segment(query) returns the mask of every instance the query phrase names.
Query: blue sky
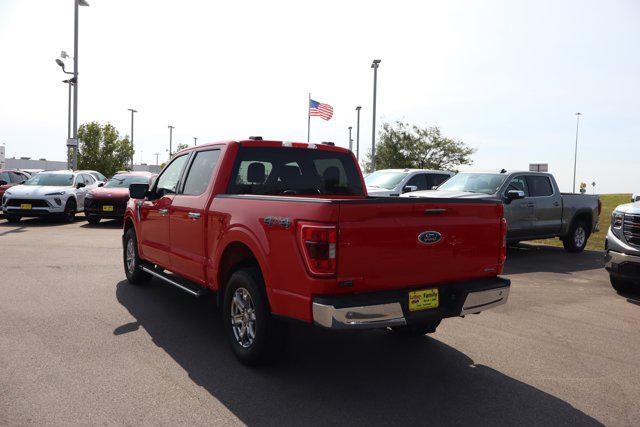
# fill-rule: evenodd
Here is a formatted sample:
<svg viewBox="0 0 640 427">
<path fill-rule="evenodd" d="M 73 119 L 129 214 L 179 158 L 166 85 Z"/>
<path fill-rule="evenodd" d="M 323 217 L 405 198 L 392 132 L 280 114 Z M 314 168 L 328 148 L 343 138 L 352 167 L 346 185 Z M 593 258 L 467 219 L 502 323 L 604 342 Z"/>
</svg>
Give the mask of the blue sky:
<svg viewBox="0 0 640 427">
<path fill-rule="evenodd" d="M 240 2 L 121 0 L 90 0 L 91 7 L 81 9 L 79 121 L 110 121 L 124 133 L 129 133 L 129 107 L 140 110 L 136 118 L 136 161 L 155 162 L 156 151 L 166 157 L 169 124 L 175 125 L 174 141 L 191 143 L 194 135 L 202 142 L 260 134 L 275 139 L 306 140 L 306 103 L 309 90 L 315 99 L 334 105 L 335 115 L 330 122 L 312 118 L 312 139 L 347 145 L 347 127 L 355 124 L 355 105 L 362 105 L 361 146 L 371 145 L 371 59 L 382 58 L 379 74 L 378 121 L 402 120 L 421 125 L 439 125 L 446 135 L 461 139 L 477 149 L 472 169 L 526 169 L 529 163 L 548 163 L 564 191 L 571 190 L 576 111 L 582 112 L 577 180 L 597 183 L 597 190 L 604 193 L 640 191 L 640 169 L 637 165 L 640 137 L 640 1 L 594 1 L 342 2 L 330 0 L 312 5 L 300 1 Z M 0 4 L 0 52 L 4 65 L 0 70 L 0 144 L 5 143 L 7 155 L 64 159 L 66 132 L 66 88 L 54 60 L 62 49 L 73 54 L 72 2 L 67 0 L 3 0 Z"/>
</svg>

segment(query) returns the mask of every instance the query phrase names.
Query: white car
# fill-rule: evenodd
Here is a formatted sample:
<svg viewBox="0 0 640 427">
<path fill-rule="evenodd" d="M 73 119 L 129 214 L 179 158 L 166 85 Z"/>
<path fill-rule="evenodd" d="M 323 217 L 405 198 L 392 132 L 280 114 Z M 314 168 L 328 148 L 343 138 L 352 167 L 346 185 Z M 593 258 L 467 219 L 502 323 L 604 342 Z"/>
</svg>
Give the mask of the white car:
<svg viewBox="0 0 640 427">
<path fill-rule="evenodd" d="M 80 173 L 87 173 L 94 177 L 98 183 L 100 183 L 105 184 L 108 180 L 103 174 L 97 171 L 91 170 L 81 170 L 77 172 Z"/>
<path fill-rule="evenodd" d="M 632 202 L 636 202 L 640 201 L 640 193 L 634 193 L 632 196 Z"/>
<path fill-rule="evenodd" d="M 455 174 L 453 172 L 445 171 L 417 169 L 385 169 L 383 170 L 378 170 L 365 177 L 365 182 L 369 196 L 378 197 L 397 197 L 404 193 L 423 190 L 430 190 L 438 186 Z"/>
<path fill-rule="evenodd" d="M 46 171 L 38 174 L 27 180 L 24 184 L 12 187 L 5 192 L 2 201 L 2 209 L 8 222 L 19 222 L 22 217 L 60 216 L 71 223 L 74 219 L 76 212 L 84 210 L 84 198 L 88 192 L 98 187 L 98 182 L 90 173 L 66 171 Z"/>
</svg>

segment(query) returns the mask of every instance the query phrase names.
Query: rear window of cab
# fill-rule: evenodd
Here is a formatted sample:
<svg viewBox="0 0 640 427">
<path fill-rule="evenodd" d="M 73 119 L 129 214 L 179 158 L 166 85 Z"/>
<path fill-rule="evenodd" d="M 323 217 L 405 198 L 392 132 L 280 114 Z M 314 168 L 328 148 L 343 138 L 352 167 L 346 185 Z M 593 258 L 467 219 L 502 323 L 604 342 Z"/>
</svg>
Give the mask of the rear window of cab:
<svg viewBox="0 0 640 427">
<path fill-rule="evenodd" d="M 238 152 L 226 194 L 283 195 L 302 195 L 306 196 L 333 195 L 364 196 L 364 191 L 357 168 L 350 153 L 335 151 L 288 147 L 240 147 Z"/>
</svg>

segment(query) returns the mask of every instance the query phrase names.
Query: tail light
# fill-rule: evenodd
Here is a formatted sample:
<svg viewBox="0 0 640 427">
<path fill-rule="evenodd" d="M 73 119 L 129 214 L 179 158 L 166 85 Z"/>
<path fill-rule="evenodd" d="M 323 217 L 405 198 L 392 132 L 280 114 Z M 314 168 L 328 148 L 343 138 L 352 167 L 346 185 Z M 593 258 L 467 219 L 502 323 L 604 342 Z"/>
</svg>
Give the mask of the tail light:
<svg viewBox="0 0 640 427">
<path fill-rule="evenodd" d="M 602 210 L 602 201 L 598 196 L 598 215 L 600 215 Z"/>
<path fill-rule="evenodd" d="M 507 243 L 506 239 L 507 233 L 507 222 L 505 218 L 501 218 L 501 246 L 500 257 L 499 261 L 498 274 L 501 274 L 503 270 L 504 264 L 506 260 L 507 254 Z"/>
<path fill-rule="evenodd" d="M 299 222 L 297 228 L 301 250 L 308 270 L 311 275 L 322 277 L 334 276 L 336 272 L 337 230 L 336 225 L 329 225 L 320 223 L 306 222 Z"/>
</svg>

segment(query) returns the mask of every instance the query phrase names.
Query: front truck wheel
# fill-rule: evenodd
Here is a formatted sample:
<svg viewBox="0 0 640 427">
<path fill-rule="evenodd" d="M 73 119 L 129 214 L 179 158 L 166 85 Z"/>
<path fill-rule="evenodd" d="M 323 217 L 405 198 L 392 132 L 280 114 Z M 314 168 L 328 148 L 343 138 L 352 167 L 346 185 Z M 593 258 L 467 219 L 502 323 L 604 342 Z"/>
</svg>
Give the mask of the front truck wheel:
<svg viewBox="0 0 640 427">
<path fill-rule="evenodd" d="M 258 268 L 252 267 L 240 269 L 232 274 L 225 287 L 223 307 L 223 324 L 232 348 L 237 358 L 244 364 L 252 366 L 273 362 L 283 346 L 285 337 L 284 325 L 271 315 L 262 276 Z"/>
<path fill-rule="evenodd" d="M 438 320 L 415 324 L 401 326 L 391 327 L 392 331 L 398 334 L 399 336 L 407 338 L 418 338 L 423 336 L 429 333 L 434 333 L 439 324 L 440 324 L 441 320 Z"/>
<path fill-rule="evenodd" d="M 567 236 L 563 240 L 563 245 L 566 251 L 572 253 L 577 253 L 581 252 L 585 249 L 589 235 L 588 229 L 584 221 L 578 220 L 572 223 L 570 227 Z"/>
<path fill-rule="evenodd" d="M 150 274 L 145 272 L 140 268 L 141 262 L 138 252 L 137 245 L 137 240 L 134 227 L 130 227 L 125 234 L 123 245 L 123 259 L 125 272 L 127 279 L 131 284 L 140 285 L 149 282 L 152 277 Z"/>
<path fill-rule="evenodd" d="M 633 286 L 632 282 L 610 275 L 610 281 L 613 288 L 619 293 L 627 293 L 631 291 Z"/>
</svg>

